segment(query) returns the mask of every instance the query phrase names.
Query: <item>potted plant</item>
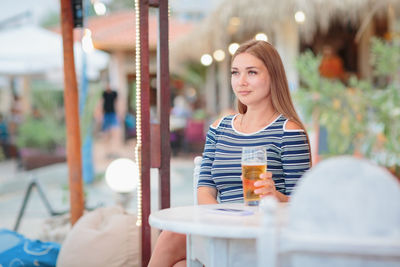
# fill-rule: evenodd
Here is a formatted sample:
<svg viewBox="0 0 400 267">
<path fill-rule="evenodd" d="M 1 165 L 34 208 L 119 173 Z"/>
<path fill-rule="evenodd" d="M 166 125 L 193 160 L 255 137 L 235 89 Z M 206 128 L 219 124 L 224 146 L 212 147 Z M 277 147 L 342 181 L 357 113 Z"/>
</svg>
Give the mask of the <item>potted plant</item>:
<svg viewBox="0 0 400 267">
<path fill-rule="evenodd" d="M 22 167 L 26 169 L 32 169 L 54 163 L 66 161 L 65 150 L 65 129 L 62 111 L 62 91 L 46 90 L 35 90 L 32 99 L 33 106 L 31 114 L 19 125 L 16 139 L 16 143 L 19 149 L 20 162 Z"/>
</svg>

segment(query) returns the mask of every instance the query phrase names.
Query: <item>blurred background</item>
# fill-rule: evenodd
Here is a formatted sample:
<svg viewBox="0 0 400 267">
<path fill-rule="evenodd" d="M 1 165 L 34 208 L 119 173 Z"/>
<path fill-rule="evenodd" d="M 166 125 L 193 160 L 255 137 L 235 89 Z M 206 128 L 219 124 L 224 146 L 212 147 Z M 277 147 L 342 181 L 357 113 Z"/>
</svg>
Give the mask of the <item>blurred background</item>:
<svg viewBox="0 0 400 267">
<path fill-rule="evenodd" d="M 192 190 L 193 157 L 201 154 L 209 124 L 222 115 L 234 112 L 236 103 L 230 85 L 230 58 L 240 43 L 252 38 L 268 41 L 278 49 L 284 63 L 290 88 L 297 108 L 310 134 L 314 163 L 331 156 L 347 154 L 369 158 L 400 177 L 400 0 L 344 0 L 340 1 L 308 0 L 275 1 L 271 0 L 189 0 L 170 0 L 170 43 L 171 101 L 170 122 L 172 155 L 171 166 L 172 206 L 193 203 Z M 0 20 L 0 227 L 14 228 L 24 195 L 32 179 L 39 181 L 54 210 L 67 210 L 69 205 L 68 176 L 65 154 L 65 118 L 63 100 L 63 59 L 59 1 L 49 0 L 3 0 Z M 89 208 L 111 205 L 116 201 L 115 194 L 104 179 L 106 168 L 114 160 L 120 158 L 134 159 L 136 132 L 135 15 L 133 0 L 83 0 L 85 16 L 82 28 L 74 29 L 76 73 L 79 85 L 83 167 L 83 177 L 85 184 L 86 204 Z M 51 216 L 37 192 L 33 191 L 18 231 L 31 237 L 40 237 L 43 232 L 43 221 Z M 156 10 L 151 10 L 149 25 L 152 121 L 156 124 L 156 63 L 157 29 Z M 113 106 L 118 120 L 109 128 L 104 125 L 104 92 L 107 87 L 118 94 Z M 157 171 L 152 169 L 152 206 L 157 207 Z M 136 201 L 133 197 L 126 205 L 131 212 L 136 213 Z"/>
</svg>

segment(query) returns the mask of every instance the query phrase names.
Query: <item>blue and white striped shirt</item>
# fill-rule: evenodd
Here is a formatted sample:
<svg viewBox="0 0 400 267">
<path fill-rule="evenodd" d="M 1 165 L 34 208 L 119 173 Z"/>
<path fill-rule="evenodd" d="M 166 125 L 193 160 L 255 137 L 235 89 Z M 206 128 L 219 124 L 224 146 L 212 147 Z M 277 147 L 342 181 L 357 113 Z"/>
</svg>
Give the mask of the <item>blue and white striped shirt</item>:
<svg viewBox="0 0 400 267">
<path fill-rule="evenodd" d="M 243 195 L 242 182 L 240 178 L 242 172 L 241 167 L 241 154 L 243 146 L 265 146 L 267 149 L 267 170 L 271 172 L 277 190 L 286 195 L 290 195 L 298 180 L 310 166 L 310 152 L 306 136 L 303 130 L 285 130 L 285 125 L 288 120 L 282 115 L 277 118 L 266 127 L 254 133 L 249 134 L 241 133 L 234 128 L 233 122 L 236 115 L 231 115 L 223 118 L 216 128 L 210 126 L 207 136 L 203 156 L 198 184 L 198 187 L 204 186 L 216 188 L 220 202 L 243 202 Z"/>
</svg>

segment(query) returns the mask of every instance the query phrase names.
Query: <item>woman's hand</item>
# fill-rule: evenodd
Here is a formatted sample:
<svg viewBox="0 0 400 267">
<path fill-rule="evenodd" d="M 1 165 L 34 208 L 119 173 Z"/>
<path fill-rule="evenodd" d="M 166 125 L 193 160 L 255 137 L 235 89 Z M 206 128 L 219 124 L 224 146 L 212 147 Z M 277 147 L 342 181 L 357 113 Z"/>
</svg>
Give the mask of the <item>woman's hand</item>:
<svg viewBox="0 0 400 267">
<path fill-rule="evenodd" d="M 254 192 L 262 197 L 264 197 L 270 195 L 277 197 L 277 191 L 275 187 L 275 184 L 272 178 L 272 174 L 271 172 L 268 172 L 261 174 L 260 177 L 261 180 L 256 181 L 253 185 L 257 188 Z"/>
</svg>

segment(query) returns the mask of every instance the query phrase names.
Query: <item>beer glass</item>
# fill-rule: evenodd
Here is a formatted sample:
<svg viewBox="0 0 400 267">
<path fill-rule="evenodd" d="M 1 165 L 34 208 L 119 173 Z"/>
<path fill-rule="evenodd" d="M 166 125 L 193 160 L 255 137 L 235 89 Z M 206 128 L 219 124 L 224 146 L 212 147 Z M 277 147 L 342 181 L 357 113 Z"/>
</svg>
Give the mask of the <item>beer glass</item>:
<svg viewBox="0 0 400 267">
<path fill-rule="evenodd" d="M 259 174 L 266 173 L 267 167 L 267 155 L 265 147 L 243 147 L 242 152 L 242 164 L 243 192 L 245 204 L 249 206 L 258 206 L 260 198 L 259 195 L 254 193 L 255 188 L 254 183 L 261 179 Z"/>
</svg>

